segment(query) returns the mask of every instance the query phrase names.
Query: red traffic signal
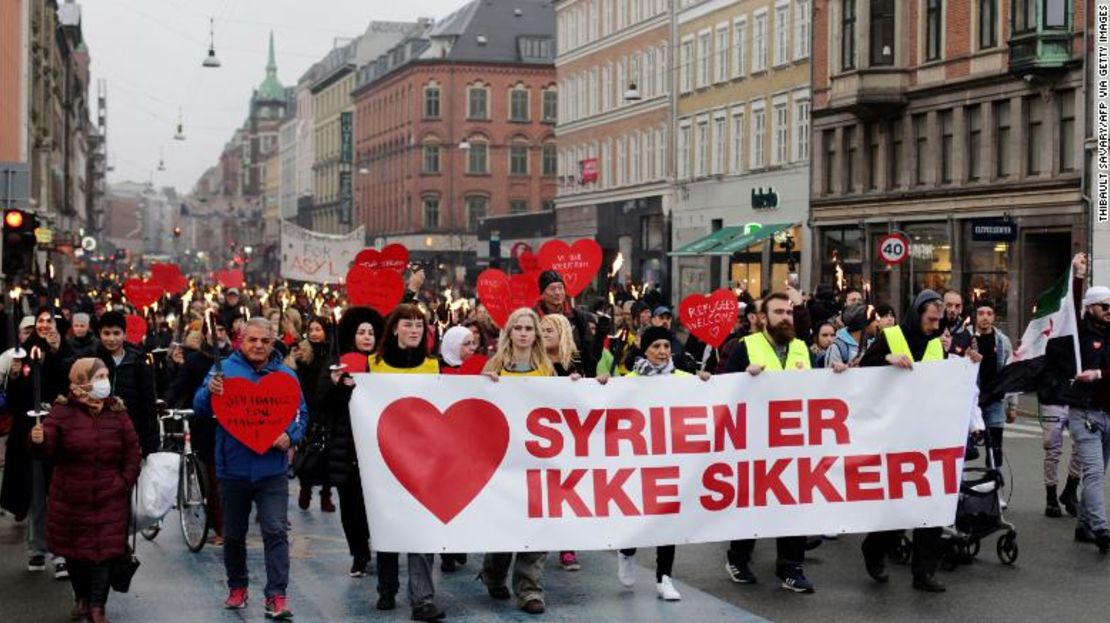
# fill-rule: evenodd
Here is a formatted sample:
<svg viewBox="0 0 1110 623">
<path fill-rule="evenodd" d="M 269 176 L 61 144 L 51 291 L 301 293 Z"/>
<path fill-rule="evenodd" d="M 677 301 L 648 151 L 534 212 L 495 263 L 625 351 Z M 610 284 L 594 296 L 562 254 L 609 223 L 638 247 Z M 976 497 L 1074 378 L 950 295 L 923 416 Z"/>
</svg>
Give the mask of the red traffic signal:
<svg viewBox="0 0 1110 623">
<path fill-rule="evenodd" d="M 18 230 L 22 228 L 26 220 L 23 212 L 19 210 L 7 210 L 4 215 L 4 228 L 10 230 Z"/>
</svg>

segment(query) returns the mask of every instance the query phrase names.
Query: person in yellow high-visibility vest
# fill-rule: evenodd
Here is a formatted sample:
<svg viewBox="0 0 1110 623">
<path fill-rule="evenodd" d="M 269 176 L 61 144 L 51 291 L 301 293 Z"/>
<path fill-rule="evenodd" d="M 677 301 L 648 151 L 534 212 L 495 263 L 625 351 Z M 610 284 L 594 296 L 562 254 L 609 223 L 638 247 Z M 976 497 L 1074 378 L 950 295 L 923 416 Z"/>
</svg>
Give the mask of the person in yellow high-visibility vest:
<svg viewBox="0 0 1110 623">
<path fill-rule="evenodd" d="M 796 337 L 794 319 L 794 303 L 786 293 L 774 293 L 763 299 L 759 317 L 759 325 L 763 329 L 744 338 L 733 351 L 726 366 L 726 372 L 746 372 L 754 376 L 765 372 L 807 370 L 811 367 L 809 350 L 806 343 Z M 806 578 L 803 569 L 807 536 L 780 537 L 776 541 L 777 553 L 776 574 L 782 582 L 781 588 L 800 593 L 812 593 L 815 589 L 814 584 Z M 732 580 L 738 583 L 753 583 L 757 580 L 749 567 L 755 541 L 747 539 L 731 542 L 727 553 L 726 568 Z M 845 364 L 838 364 L 832 368 L 841 373 L 849 367 Z"/>
</svg>

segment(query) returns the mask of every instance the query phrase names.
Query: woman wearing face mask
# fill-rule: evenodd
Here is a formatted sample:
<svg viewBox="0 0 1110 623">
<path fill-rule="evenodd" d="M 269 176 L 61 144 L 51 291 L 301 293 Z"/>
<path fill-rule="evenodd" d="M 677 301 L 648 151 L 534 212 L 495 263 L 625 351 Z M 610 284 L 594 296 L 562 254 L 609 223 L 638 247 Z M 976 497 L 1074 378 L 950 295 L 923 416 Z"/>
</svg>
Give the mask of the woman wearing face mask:
<svg viewBox="0 0 1110 623">
<path fill-rule="evenodd" d="M 318 386 L 321 396 L 319 400 L 320 410 L 326 420 L 327 439 L 326 444 L 326 473 L 328 482 L 334 484 L 339 495 L 339 509 L 341 522 L 352 559 L 349 575 L 353 577 L 364 577 L 371 557 L 368 526 L 350 417 L 349 404 L 355 384 L 349 372 L 359 370 L 333 369 L 328 366 L 321 370 L 322 377 Z M 353 307 L 346 310 L 338 325 L 337 345 L 341 356 L 353 353 L 362 357 L 361 370 L 365 370 L 376 346 L 376 339 L 382 329 L 383 320 L 376 311 L 363 307 Z"/>
<path fill-rule="evenodd" d="M 689 373 L 676 369 L 672 360 L 670 332 L 663 327 L 653 327 L 646 328 L 640 338 L 640 342 L 644 356 L 636 361 L 631 372 L 626 377 L 690 376 Z M 659 598 L 668 601 L 677 601 L 682 598 L 672 583 L 675 545 L 666 545 L 656 547 L 656 587 Z M 635 548 L 620 550 L 618 558 L 618 579 L 627 588 L 635 585 Z M 697 377 L 706 382 L 711 376 L 709 372 L 699 371 Z M 599 376 L 597 380 L 602 384 L 607 383 L 609 377 Z"/>
<path fill-rule="evenodd" d="M 520 308 L 511 313 L 500 334 L 497 351 L 486 364 L 483 373 L 495 381 L 502 377 L 534 377 L 555 376 L 555 369 L 538 334 L 540 321 L 535 311 L 527 308 Z M 514 552 L 486 553 L 481 576 L 490 596 L 497 600 L 506 600 L 512 597 L 506 583 L 510 564 L 513 563 L 512 591 L 516 594 L 518 606 L 528 614 L 542 614 L 545 610 L 543 580 L 543 572 L 547 552 L 516 552 L 513 564 Z"/>
<path fill-rule="evenodd" d="M 304 444 L 313 443 L 323 432 L 320 424 L 323 420 L 319 403 L 318 382 L 328 369 L 331 363 L 328 333 L 330 322 L 322 317 L 312 317 L 308 323 L 307 339 L 301 342 L 292 354 L 290 367 L 295 370 L 309 409 L 309 429 L 306 434 Z M 310 507 L 313 486 L 321 485 L 320 502 L 322 512 L 335 512 L 336 508 L 331 497 L 331 485 L 327 482 L 321 482 L 301 475 L 298 505 L 301 510 L 306 510 Z"/>
<path fill-rule="evenodd" d="M 110 396 L 111 389 L 106 366 L 100 359 L 85 358 L 75 361 L 69 373 L 70 389 L 66 398 L 59 398 L 43 422 L 34 426 L 29 435 L 33 453 L 41 457 L 54 459 L 56 465 L 48 499 L 47 538 L 54 552 L 67 558 L 75 600 L 71 616 L 75 618 L 83 616 L 96 623 L 106 622 L 105 606 L 108 595 L 110 561 L 128 554 L 129 493 L 139 474 L 141 455 L 138 437 L 122 402 Z"/>
<path fill-rule="evenodd" d="M 436 358 L 428 356 L 427 344 L 426 319 L 420 308 L 412 304 L 400 304 L 388 317 L 384 331 L 378 343 L 376 354 L 370 358 L 370 374 L 439 374 L 439 363 Z M 430 621 L 443 618 L 446 614 L 434 604 L 434 585 L 432 575 L 434 555 L 429 553 L 409 553 L 407 557 L 409 580 L 408 584 L 413 620 Z M 379 598 L 376 607 L 381 610 L 394 610 L 399 586 L 399 553 L 379 551 L 377 555 L 378 590 Z"/>
</svg>

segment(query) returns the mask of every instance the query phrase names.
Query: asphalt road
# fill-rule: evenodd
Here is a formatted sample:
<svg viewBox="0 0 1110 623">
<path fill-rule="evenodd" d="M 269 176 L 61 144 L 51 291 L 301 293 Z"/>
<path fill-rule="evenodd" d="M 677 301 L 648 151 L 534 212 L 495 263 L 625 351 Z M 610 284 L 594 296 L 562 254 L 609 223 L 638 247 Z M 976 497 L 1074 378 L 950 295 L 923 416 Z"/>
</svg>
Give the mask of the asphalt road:
<svg viewBox="0 0 1110 623">
<path fill-rule="evenodd" d="M 748 586 L 734 585 L 724 573 L 724 544 L 679 546 L 675 574 L 683 601 L 665 604 L 654 597 L 651 548 L 642 550 L 639 583 L 633 590 L 622 589 L 616 579 L 616 555 L 606 552 L 582 553 L 582 572 L 564 573 L 551 558 L 547 571 L 548 613 L 534 618 L 504 602 L 492 603 L 476 578 L 478 555 L 460 573 L 437 577 L 437 602 L 447 610 L 450 621 L 669 621 L 680 617 L 688 621 L 842 621 L 865 622 L 961 620 L 990 621 L 1098 621 L 1110 617 L 1110 556 L 1100 556 L 1092 545 L 1073 543 L 1074 520 L 1044 518 L 1040 439 L 1034 419 L 1023 418 L 1006 436 L 1010 498 L 1006 518 L 1017 526 L 1020 555 L 1015 566 L 1001 565 L 995 554 L 995 537 L 987 539 L 976 562 L 939 575 L 950 587 L 946 594 L 927 594 L 911 590 L 909 568 L 891 564 L 891 583 L 877 586 L 866 576 L 859 551 L 861 537 L 853 534 L 828 542 L 810 553 L 806 572 L 818 587 L 814 595 L 795 595 L 779 590 L 773 576 L 774 545 L 770 541 L 758 544 L 754 569 L 762 582 Z M 175 621 L 261 621 L 261 543 L 256 533 L 252 535 L 250 563 L 257 584 L 252 602 L 246 611 L 228 612 L 219 608 L 225 591 L 219 549 L 207 548 L 195 556 L 187 551 L 169 516 L 170 526 L 152 543 L 140 543 L 142 565 L 129 595 L 112 594 L 108 615 L 116 622 Z M 291 600 L 297 621 L 407 620 L 409 612 L 403 600 L 392 614 L 373 610 L 375 576 L 352 580 L 345 575 L 349 562 L 337 515 L 293 510 Z M 65 621 L 72 600 L 67 583 L 24 570 L 23 527 L 0 516 L 0 622 Z"/>
</svg>

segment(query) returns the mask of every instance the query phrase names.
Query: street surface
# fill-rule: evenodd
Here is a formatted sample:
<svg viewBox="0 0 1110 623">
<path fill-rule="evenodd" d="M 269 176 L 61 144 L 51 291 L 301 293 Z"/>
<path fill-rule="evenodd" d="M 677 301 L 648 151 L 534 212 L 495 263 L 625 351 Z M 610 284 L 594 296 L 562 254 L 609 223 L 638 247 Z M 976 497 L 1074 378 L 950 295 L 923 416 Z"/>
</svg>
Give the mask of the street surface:
<svg viewBox="0 0 1110 623">
<path fill-rule="evenodd" d="M 684 599 L 678 603 L 663 603 L 654 596 L 653 548 L 640 549 L 640 576 L 635 590 L 622 589 L 616 577 L 616 554 L 604 552 L 581 553 L 582 571 L 565 573 L 551 555 L 546 574 L 548 613 L 535 618 L 521 612 L 509 602 L 492 602 L 475 577 L 481 557 L 473 554 L 464 570 L 443 577 L 437 570 L 437 601 L 454 621 L 634 621 L 641 623 L 671 620 L 749 622 L 763 621 L 855 622 L 924 621 L 1100 621 L 1110 612 L 1110 556 L 1100 556 L 1093 545 L 1072 542 L 1073 520 L 1044 518 L 1040 434 L 1035 419 L 1023 417 L 1006 431 L 1010 504 L 1005 516 L 1018 527 L 1020 556 L 1013 568 L 1000 564 L 995 554 L 995 536 L 985 540 L 977 562 L 937 576 L 950 587 L 947 593 L 936 595 L 911 590 L 909 567 L 890 565 L 891 582 L 884 586 L 874 584 L 865 573 L 859 550 L 861 536 L 844 536 L 810 552 L 806 572 L 818 587 L 814 595 L 795 595 L 779 590 L 773 576 L 773 542 L 759 543 L 754 568 L 761 583 L 751 586 L 733 585 L 724 572 L 724 544 L 679 546 L 675 570 L 676 584 Z M 207 547 L 195 556 L 186 550 L 172 512 L 165 529 L 153 544 L 139 540 L 141 566 L 128 595 L 111 595 L 107 612 L 114 622 L 263 621 L 261 588 L 264 581 L 261 542 L 255 530 L 251 538 L 252 600 L 245 611 L 230 612 L 220 609 L 225 593 L 220 549 Z M 337 514 L 322 514 L 315 505 L 309 513 L 292 508 L 290 603 L 298 621 L 408 621 L 409 609 L 401 594 L 397 610 L 384 614 L 373 609 L 376 577 L 353 579 L 346 574 L 350 561 Z M 71 604 L 68 582 L 53 581 L 51 574 L 26 572 L 22 528 L 5 515 L 0 524 L 0 622 L 65 621 Z"/>
</svg>

